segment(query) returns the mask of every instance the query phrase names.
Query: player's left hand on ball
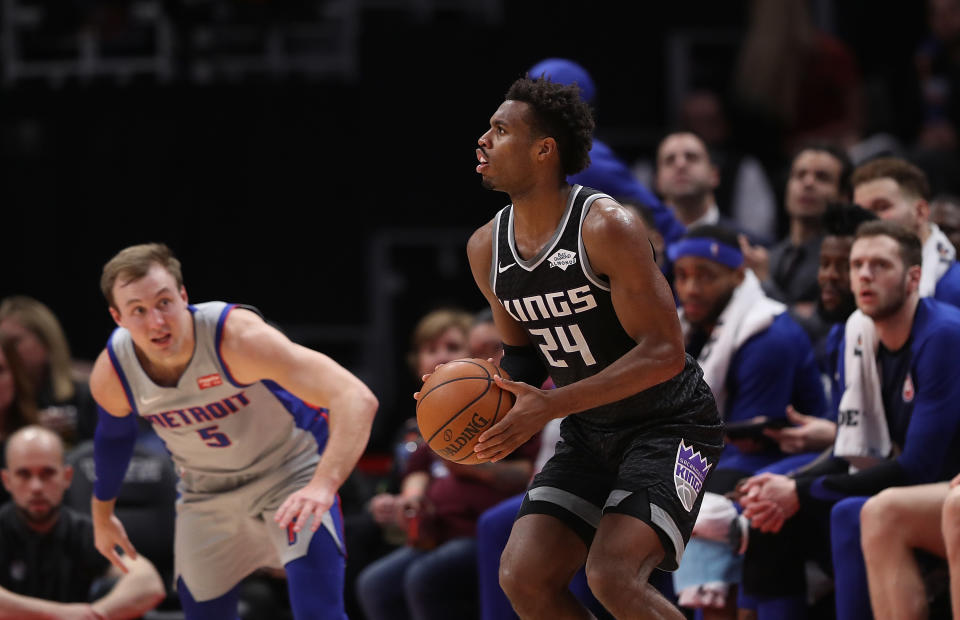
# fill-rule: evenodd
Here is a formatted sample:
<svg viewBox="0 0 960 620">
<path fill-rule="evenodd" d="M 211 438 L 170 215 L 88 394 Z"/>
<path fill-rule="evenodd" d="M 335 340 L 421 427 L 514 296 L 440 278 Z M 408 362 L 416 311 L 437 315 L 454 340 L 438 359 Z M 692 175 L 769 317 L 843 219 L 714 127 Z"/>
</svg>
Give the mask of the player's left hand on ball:
<svg viewBox="0 0 960 620">
<path fill-rule="evenodd" d="M 327 486 L 313 480 L 306 486 L 290 495 L 281 505 L 274 516 L 274 520 L 280 528 L 285 528 L 294 521 L 293 531 L 300 532 L 309 518 L 313 516 L 311 530 L 315 532 L 321 525 L 321 519 L 326 511 L 333 505 L 335 491 L 331 491 Z"/>
<path fill-rule="evenodd" d="M 509 381 L 497 375 L 494 378 L 497 385 L 515 396 L 515 401 L 513 406 L 498 423 L 480 435 L 479 440 L 474 449 L 479 459 L 498 462 L 510 454 L 543 428 L 552 417 L 548 393 L 521 382 Z"/>
</svg>

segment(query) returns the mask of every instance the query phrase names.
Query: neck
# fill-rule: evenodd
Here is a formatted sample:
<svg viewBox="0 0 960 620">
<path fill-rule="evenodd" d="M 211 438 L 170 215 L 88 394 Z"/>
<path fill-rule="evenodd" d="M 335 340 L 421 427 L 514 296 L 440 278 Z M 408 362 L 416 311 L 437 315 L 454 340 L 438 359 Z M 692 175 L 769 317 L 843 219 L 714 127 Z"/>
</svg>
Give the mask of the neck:
<svg viewBox="0 0 960 620">
<path fill-rule="evenodd" d="M 919 300 L 919 294 L 915 291 L 910 293 L 901 308 L 894 314 L 879 321 L 875 321 L 878 338 L 888 350 L 895 351 L 904 346 L 911 332 Z"/>
<path fill-rule="evenodd" d="M 705 195 L 676 197 L 671 197 L 667 202 L 673 209 L 678 219 L 686 226 L 688 226 L 704 217 L 714 203 L 714 199 L 712 194 Z"/>
<path fill-rule="evenodd" d="M 546 186 L 539 184 L 533 187 L 528 191 L 518 194 L 511 194 L 511 200 L 514 207 L 514 217 L 515 233 L 521 231 L 526 236 L 535 236 L 547 232 L 553 234 L 565 210 L 572 187 L 564 182 L 558 186 Z"/>
<path fill-rule="evenodd" d="M 790 220 L 789 238 L 791 243 L 796 246 L 800 246 L 821 234 L 822 229 L 820 220 L 819 218 L 793 217 Z"/>
<path fill-rule="evenodd" d="M 58 509 L 45 521 L 39 522 L 28 519 L 18 507 L 18 511 L 21 512 L 21 518 L 29 529 L 38 534 L 45 534 L 52 530 L 59 520 L 60 510 Z"/>
<path fill-rule="evenodd" d="M 930 223 L 922 223 L 919 225 L 918 236 L 920 239 L 922 245 L 926 243 L 932 233 Z"/>
</svg>

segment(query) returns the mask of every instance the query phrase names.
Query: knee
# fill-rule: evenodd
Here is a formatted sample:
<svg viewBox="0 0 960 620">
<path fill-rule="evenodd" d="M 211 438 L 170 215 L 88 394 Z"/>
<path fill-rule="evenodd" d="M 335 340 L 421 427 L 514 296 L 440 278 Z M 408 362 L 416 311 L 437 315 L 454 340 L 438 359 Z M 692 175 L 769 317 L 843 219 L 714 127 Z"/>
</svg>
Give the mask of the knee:
<svg viewBox="0 0 960 620">
<path fill-rule="evenodd" d="M 501 554 L 498 576 L 500 587 L 513 603 L 529 599 L 537 594 L 539 587 L 534 583 L 536 580 L 533 575 L 524 570 L 523 562 L 518 560 L 515 555 L 507 549 Z"/>
<path fill-rule="evenodd" d="M 864 505 L 860 513 L 861 539 L 865 547 L 878 542 L 882 543 L 896 537 L 898 532 L 907 525 L 903 508 L 893 489 L 888 489 L 872 497 Z"/>
<path fill-rule="evenodd" d="M 952 550 L 960 550 L 960 486 L 951 490 L 945 498 L 941 515 L 942 529 L 947 547 Z"/>
<path fill-rule="evenodd" d="M 626 597 L 634 598 L 643 592 L 637 589 L 637 585 L 645 585 L 652 569 L 662 561 L 662 552 L 649 557 L 633 559 L 627 562 L 618 559 L 614 557 L 590 554 L 585 569 L 587 583 L 591 591 L 598 600 L 607 607 L 620 608 L 617 602 Z"/>
</svg>

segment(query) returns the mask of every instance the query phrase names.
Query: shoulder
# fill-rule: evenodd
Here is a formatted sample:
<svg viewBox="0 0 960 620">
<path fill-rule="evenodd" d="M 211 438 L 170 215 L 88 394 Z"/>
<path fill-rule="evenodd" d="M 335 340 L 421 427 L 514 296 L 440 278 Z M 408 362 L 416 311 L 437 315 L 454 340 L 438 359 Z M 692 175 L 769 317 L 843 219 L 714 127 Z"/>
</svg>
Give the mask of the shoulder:
<svg viewBox="0 0 960 620">
<path fill-rule="evenodd" d="M 960 305 L 960 263 L 954 262 L 937 282 L 935 294 L 936 299 L 955 305 Z"/>
<path fill-rule="evenodd" d="M 929 343 L 948 343 L 952 346 L 960 341 L 960 309 L 949 303 L 929 298 L 924 298 L 919 301 L 915 318 L 913 338 L 915 347 L 919 347 Z"/>
<path fill-rule="evenodd" d="M 642 220 L 634 210 L 624 206 L 610 198 L 600 197 L 593 202 L 583 222 L 582 233 L 585 239 L 589 236 L 593 240 L 604 242 L 634 240 L 640 235 L 642 239 L 646 240 L 646 229 Z"/>
<path fill-rule="evenodd" d="M 475 267 L 489 266 L 491 263 L 493 234 L 494 224 L 500 212 L 484 225 L 477 229 L 470 237 L 467 244 L 467 252 L 470 263 Z"/>
<path fill-rule="evenodd" d="M 239 306 L 232 306 L 223 318 L 223 330 L 221 344 L 223 350 L 235 353 L 242 351 L 248 342 L 270 327 L 256 311 Z"/>
<path fill-rule="evenodd" d="M 95 401 L 105 410 L 115 415 L 124 415 L 131 411 L 123 385 L 110 357 L 108 352 L 105 348 L 96 359 L 90 377 L 90 391 Z"/>
</svg>

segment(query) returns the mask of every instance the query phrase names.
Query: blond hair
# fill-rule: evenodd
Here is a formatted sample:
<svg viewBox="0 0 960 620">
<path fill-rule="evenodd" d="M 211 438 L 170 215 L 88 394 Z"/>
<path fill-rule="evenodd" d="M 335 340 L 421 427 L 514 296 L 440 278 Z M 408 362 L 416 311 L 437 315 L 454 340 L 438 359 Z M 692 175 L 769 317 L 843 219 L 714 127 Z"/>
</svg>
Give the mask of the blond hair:
<svg viewBox="0 0 960 620">
<path fill-rule="evenodd" d="M 126 283 L 137 280 L 145 276 L 154 264 L 158 264 L 171 274 L 175 280 L 178 289 L 183 285 L 183 281 L 180 261 L 174 256 L 172 250 L 163 243 L 150 243 L 131 246 L 123 249 L 105 264 L 100 282 L 101 290 L 110 307 L 117 309 L 113 295 L 113 288 L 118 279 L 122 279 Z"/>
<path fill-rule="evenodd" d="M 0 351 L 5 359 L 13 378 L 15 394 L 13 402 L 7 411 L 0 411 L 0 439 L 5 438 L 18 429 L 31 424 L 36 424 L 38 416 L 32 385 L 28 378 L 16 348 L 13 338 L 0 330 Z"/>
<path fill-rule="evenodd" d="M 40 301 L 26 296 L 11 296 L 0 302 L 0 321 L 12 319 L 31 332 L 43 343 L 48 355 L 48 374 L 54 402 L 63 402 L 72 399 L 76 393 L 72 377 L 71 356 L 66 336 L 60 323 L 52 311 Z"/>
<path fill-rule="evenodd" d="M 457 328 L 467 335 L 473 324 L 473 317 L 465 311 L 452 308 L 440 308 L 430 312 L 420 319 L 415 328 L 411 337 L 411 347 L 407 360 L 411 369 L 416 374 L 418 366 L 417 360 L 420 347 L 438 337 L 452 327 Z"/>
</svg>

